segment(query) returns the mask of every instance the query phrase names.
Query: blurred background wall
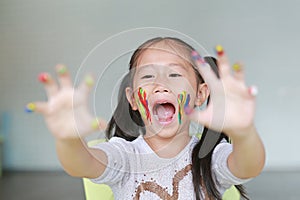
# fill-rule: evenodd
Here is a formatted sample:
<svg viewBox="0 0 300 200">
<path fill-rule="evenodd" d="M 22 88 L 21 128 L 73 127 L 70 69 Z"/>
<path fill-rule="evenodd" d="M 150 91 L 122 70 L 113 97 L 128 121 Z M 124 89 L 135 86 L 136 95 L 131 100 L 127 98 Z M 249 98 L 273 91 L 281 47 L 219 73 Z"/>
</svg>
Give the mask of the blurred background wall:
<svg viewBox="0 0 300 200">
<path fill-rule="evenodd" d="M 256 123 L 267 150 L 267 162 L 265 170 L 292 170 L 300 168 L 300 151 L 298 126 L 300 122 L 299 110 L 300 94 L 300 78 L 299 53 L 300 41 L 299 10 L 300 2 L 295 0 L 279 1 L 264 0 L 258 1 L 240 1 L 236 0 L 220 1 L 169 1 L 165 0 L 139 1 L 132 0 L 124 1 L 92 0 L 83 1 L 75 0 L 46 1 L 32 0 L 22 1 L 12 0 L 0 0 L 0 134 L 4 138 L 3 149 L 3 167 L 8 170 L 61 170 L 60 165 L 56 156 L 54 141 L 40 115 L 24 113 L 24 107 L 28 102 L 47 99 L 42 86 L 37 80 L 37 75 L 44 71 L 54 72 L 53 67 L 58 63 L 64 63 L 69 67 L 76 84 L 81 76 L 88 71 L 93 72 L 98 79 L 97 87 L 92 96 L 91 106 L 96 114 L 108 119 L 113 109 L 116 85 L 126 70 L 130 54 L 140 43 L 154 35 L 179 35 L 174 30 L 182 33 L 202 45 L 208 54 L 213 54 L 213 47 L 219 43 L 223 45 L 232 61 L 241 60 L 245 65 L 248 85 L 256 84 L 258 88 Z M 139 29 L 144 27 L 160 27 L 164 29 Z"/>
</svg>

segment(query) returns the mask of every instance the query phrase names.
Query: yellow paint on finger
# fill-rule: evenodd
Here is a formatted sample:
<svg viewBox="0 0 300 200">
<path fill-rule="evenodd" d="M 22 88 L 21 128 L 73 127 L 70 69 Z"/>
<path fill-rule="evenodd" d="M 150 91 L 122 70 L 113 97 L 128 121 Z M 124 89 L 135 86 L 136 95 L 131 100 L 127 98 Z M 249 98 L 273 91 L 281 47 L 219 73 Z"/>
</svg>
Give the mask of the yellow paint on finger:
<svg viewBox="0 0 300 200">
<path fill-rule="evenodd" d="M 92 87 L 94 84 L 94 80 L 92 76 L 88 75 L 85 77 L 85 83 L 90 87 Z"/>
<path fill-rule="evenodd" d="M 34 103 L 30 103 L 26 105 L 25 111 L 29 113 L 34 112 L 36 109 L 36 105 Z"/>
<path fill-rule="evenodd" d="M 95 130 L 99 129 L 99 120 L 100 119 L 96 118 L 92 121 L 91 125 L 94 131 Z"/>
<path fill-rule="evenodd" d="M 233 70 L 239 72 L 237 71 L 241 71 L 241 69 L 242 69 L 240 64 L 236 63 L 232 66 L 232 68 Z"/>
</svg>

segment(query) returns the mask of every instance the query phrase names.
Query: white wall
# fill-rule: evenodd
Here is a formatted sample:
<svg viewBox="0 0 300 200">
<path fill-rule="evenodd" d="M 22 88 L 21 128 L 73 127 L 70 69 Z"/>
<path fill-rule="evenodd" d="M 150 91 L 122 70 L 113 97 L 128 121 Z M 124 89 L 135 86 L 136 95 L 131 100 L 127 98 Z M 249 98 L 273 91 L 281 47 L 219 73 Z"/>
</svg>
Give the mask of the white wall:
<svg viewBox="0 0 300 200">
<path fill-rule="evenodd" d="M 159 27 L 177 30 L 188 35 L 204 46 L 212 54 L 212 47 L 219 43 L 223 45 L 232 60 L 241 60 L 246 64 L 247 80 L 248 84 L 256 84 L 259 88 L 259 94 L 257 98 L 257 113 L 256 122 L 267 149 L 267 164 L 266 169 L 300 169 L 299 144 L 300 136 L 297 126 L 299 122 L 300 82 L 299 78 L 300 70 L 299 62 L 300 32 L 299 20 L 300 16 L 298 9 L 300 5 L 300 1 L 236 1 L 232 0 L 226 1 L 165 1 L 160 0 L 144 1 L 124 1 L 114 2 L 106 0 L 74 1 L 69 0 L 49 1 L 27 0 L 29 1 L 1 0 L 0 5 L 0 112 L 6 112 L 11 120 L 8 133 L 4 133 L 5 140 L 4 147 L 4 167 L 8 169 L 59 169 L 60 165 L 56 157 L 54 142 L 41 117 L 37 115 L 29 115 L 23 112 L 24 106 L 29 102 L 35 100 L 44 100 L 45 96 L 42 86 L 37 82 L 36 77 L 41 71 L 48 71 L 53 72 L 53 66 L 58 63 L 64 63 L 69 66 L 73 76 L 81 77 L 86 71 L 92 71 L 99 77 L 110 61 L 114 61 L 100 80 L 92 102 L 96 112 L 107 118 L 111 115 L 111 90 L 127 68 L 127 64 L 131 50 L 144 40 L 156 34 L 167 34 L 172 32 L 164 30 L 155 32 L 139 30 L 124 33 L 109 40 L 105 39 L 126 30 L 142 27 Z M 90 51 L 104 40 L 105 42 L 97 48 L 87 57 Z M 126 54 L 119 59 L 114 57 Z"/>
</svg>

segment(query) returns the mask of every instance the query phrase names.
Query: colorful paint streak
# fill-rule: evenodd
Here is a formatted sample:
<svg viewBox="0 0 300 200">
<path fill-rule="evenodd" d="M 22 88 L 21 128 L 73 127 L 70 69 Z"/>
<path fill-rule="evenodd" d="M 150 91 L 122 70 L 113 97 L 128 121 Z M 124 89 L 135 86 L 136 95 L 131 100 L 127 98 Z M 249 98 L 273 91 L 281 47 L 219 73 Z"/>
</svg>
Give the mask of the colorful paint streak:
<svg viewBox="0 0 300 200">
<path fill-rule="evenodd" d="M 183 123 L 182 122 L 182 117 L 184 112 L 189 109 L 190 95 L 191 94 L 187 94 L 186 91 L 181 92 L 183 93 L 178 94 L 178 109 L 179 107 L 178 112 L 178 116 L 179 124 Z"/>
<path fill-rule="evenodd" d="M 138 91 L 138 102 L 137 100 L 138 104 L 139 110 L 143 118 L 149 120 L 151 123 L 151 117 L 148 105 L 147 96 L 145 91 L 140 87 Z"/>
</svg>

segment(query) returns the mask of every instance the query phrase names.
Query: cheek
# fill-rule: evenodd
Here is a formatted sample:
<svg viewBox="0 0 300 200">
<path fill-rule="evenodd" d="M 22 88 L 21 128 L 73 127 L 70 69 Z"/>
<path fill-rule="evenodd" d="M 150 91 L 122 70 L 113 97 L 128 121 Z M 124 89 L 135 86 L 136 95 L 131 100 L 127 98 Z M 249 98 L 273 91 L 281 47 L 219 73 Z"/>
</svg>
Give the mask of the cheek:
<svg viewBox="0 0 300 200">
<path fill-rule="evenodd" d="M 196 81 L 193 76 L 189 77 L 186 75 L 183 77 L 179 77 L 181 78 L 171 80 L 170 85 L 176 92 L 173 93 L 182 93 L 180 92 L 185 91 L 192 94 L 192 93 L 196 93 L 197 85 Z"/>
<path fill-rule="evenodd" d="M 185 91 L 184 91 L 179 94 L 178 95 L 177 99 L 178 103 L 178 120 L 180 125 L 182 123 L 182 119 L 184 115 L 184 113 L 187 114 L 190 112 L 191 108 L 190 103 L 191 99 L 191 95 Z"/>
<path fill-rule="evenodd" d="M 146 92 L 143 88 L 140 87 L 139 89 L 138 87 L 136 100 L 138 107 L 139 111 L 141 115 L 145 120 L 149 120 L 151 123 L 151 117 L 149 107 L 148 100 L 148 96 Z"/>
<path fill-rule="evenodd" d="M 151 85 L 153 85 L 153 81 L 138 80 L 134 80 L 136 81 L 133 81 L 133 88 L 135 93 L 136 91 L 137 95 L 140 89 L 141 87 L 143 91 L 147 93 L 148 96 L 150 89 L 151 91 Z"/>
</svg>

